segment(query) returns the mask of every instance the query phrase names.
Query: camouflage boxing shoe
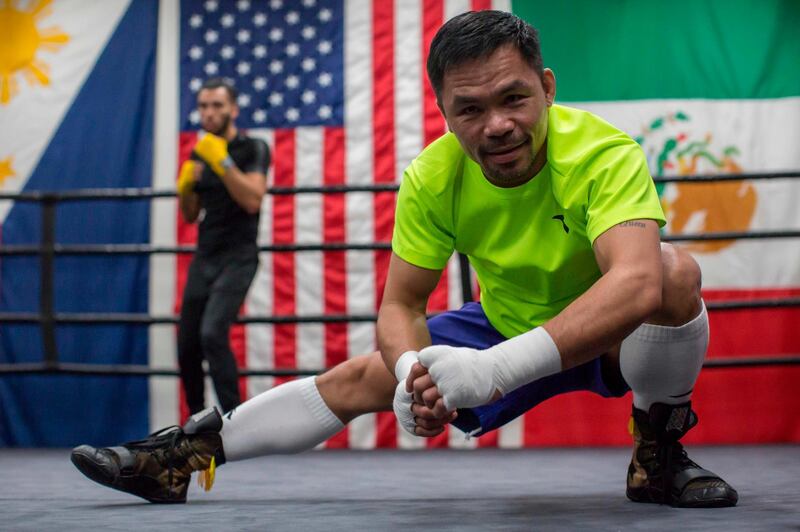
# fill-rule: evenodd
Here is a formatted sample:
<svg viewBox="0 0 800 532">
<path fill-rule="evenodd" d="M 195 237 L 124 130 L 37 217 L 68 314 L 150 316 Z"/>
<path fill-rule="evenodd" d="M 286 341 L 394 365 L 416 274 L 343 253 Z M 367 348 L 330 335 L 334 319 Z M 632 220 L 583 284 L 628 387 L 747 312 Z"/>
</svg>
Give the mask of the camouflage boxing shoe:
<svg viewBox="0 0 800 532">
<path fill-rule="evenodd" d="M 717 475 L 701 467 L 690 459 L 678 440 L 697 424 L 697 416 L 691 409 L 691 402 L 674 405 L 654 403 L 648 413 L 634 407 L 631 423 L 634 445 L 633 458 L 628 470 L 626 496 L 634 502 L 666 504 L 676 507 L 691 507 L 695 508 L 736 506 L 738 499 L 737 491 Z"/>
<path fill-rule="evenodd" d="M 223 420 L 217 409 L 212 407 L 192 416 L 183 427 L 174 426 L 165 428 L 150 435 L 147 439 L 125 443 L 120 446 L 99 449 L 86 445 L 77 446 L 71 453 L 71 462 L 87 477 L 103 485 L 141 497 L 153 503 L 185 503 L 188 487 L 192 472 L 201 470 L 200 483 L 208 491 L 213 483 L 214 468 L 224 462 L 220 432 Z"/>
</svg>

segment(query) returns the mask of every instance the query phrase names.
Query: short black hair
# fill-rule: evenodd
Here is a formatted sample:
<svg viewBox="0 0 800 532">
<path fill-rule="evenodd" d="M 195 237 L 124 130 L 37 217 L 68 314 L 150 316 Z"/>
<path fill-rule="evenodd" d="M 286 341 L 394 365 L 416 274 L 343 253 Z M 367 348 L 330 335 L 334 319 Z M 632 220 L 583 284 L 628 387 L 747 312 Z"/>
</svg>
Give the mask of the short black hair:
<svg viewBox="0 0 800 532">
<path fill-rule="evenodd" d="M 201 86 L 200 91 L 208 89 L 216 89 L 221 87 L 225 89 L 231 102 L 237 104 L 238 92 L 231 80 L 220 77 L 214 77 L 206 80 Z"/>
<path fill-rule="evenodd" d="M 438 99 L 442 90 L 444 74 L 449 69 L 467 62 L 487 57 L 503 46 L 511 43 L 542 77 L 544 69 L 537 29 L 511 13 L 493 10 L 467 12 L 452 18 L 441 27 L 432 41 L 427 62 L 427 73 Z"/>
</svg>

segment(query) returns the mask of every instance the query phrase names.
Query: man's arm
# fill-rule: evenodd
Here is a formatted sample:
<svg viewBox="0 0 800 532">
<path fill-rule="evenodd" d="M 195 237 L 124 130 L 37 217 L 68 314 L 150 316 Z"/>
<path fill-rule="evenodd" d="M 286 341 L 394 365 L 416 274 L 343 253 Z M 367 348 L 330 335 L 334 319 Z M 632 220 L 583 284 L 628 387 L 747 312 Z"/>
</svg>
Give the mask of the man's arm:
<svg viewBox="0 0 800 532">
<path fill-rule="evenodd" d="M 200 174 L 202 170 L 201 164 L 192 160 L 187 160 L 182 164 L 179 175 L 177 186 L 179 205 L 180 210 L 184 219 L 188 223 L 194 223 L 198 218 L 201 208 L 199 195 L 194 190 L 195 185 L 200 178 Z"/>
<path fill-rule="evenodd" d="M 267 190 L 267 180 L 265 174 L 258 172 L 242 172 L 239 168 L 234 165 L 226 169 L 224 174 L 220 176 L 222 181 L 232 198 L 242 209 L 251 214 L 259 212 L 262 200 Z"/>
<path fill-rule="evenodd" d="M 437 285 L 442 271 L 425 269 L 412 265 L 393 253 L 390 260 L 389 270 L 380 309 L 378 314 L 377 331 L 378 347 L 389 372 L 395 375 L 395 366 L 400 356 L 407 351 L 416 351 L 431 344 L 431 340 L 426 321 L 426 309 L 428 298 Z"/>
<path fill-rule="evenodd" d="M 262 199 L 267 190 L 266 169 L 268 165 L 268 151 L 265 144 L 256 143 L 255 147 L 257 151 L 254 155 L 256 159 L 252 164 L 253 168 L 239 169 L 228 152 L 226 139 L 207 133 L 195 145 L 194 152 L 201 159 L 219 176 L 232 198 L 242 209 L 251 214 L 259 212 Z"/>
<path fill-rule="evenodd" d="M 539 327 L 482 351 L 444 346 L 430 347 L 419 353 L 419 361 L 428 370 L 429 376 L 414 376 L 414 396 L 439 417 L 454 408 L 479 406 L 530 382 L 589 361 L 620 342 L 660 307 L 662 286 L 662 265 L 657 222 L 650 220 L 632 220 L 612 227 L 595 240 L 594 249 L 597 262 L 603 275 L 591 288 L 550 321 Z"/>
<path fill-rule="evenodd" d="M 445 426 L 456 418 L 456 412 L 446 412 L 434 415 L 431 410 L 414 404 L 409 386 L 416 376 L 427 375 L 427 371 L 417 363 L 417 352 L 432 343 L 426 321 L 426 308 L 428 299 L 441 277 L 441 270 L 424 269 L 411 264 L 392 253 L 388 275 L 377 323 L 378 346 L 387 369 L 400 380 L 397 386 L 393 403 L 393 409 L 402 427 L 410 433 L 420 436 L 434 436 L 443 432 Z"/>
<path fill-rule="evenodd" d="M 199 196 L 195 192 L 191 192 L 184 195 L 179 195 L 179 206 L 184 220 L 188 223 L 194 223 L 197 219 L 201 210 Z"/>
<path fill-rule="evenodd" d="M 619 343 L 660 307 L 662 292 L 662 266 L 658 225 L 654 220 L 632 220 L 614 226 L 603 233 L 594 241 L 594 254 L 603 276 L 589 289 L 544 326 L 554 341 L 561 355 L 563 369 L 574 367 L 595 358 Z"/>
</svg>

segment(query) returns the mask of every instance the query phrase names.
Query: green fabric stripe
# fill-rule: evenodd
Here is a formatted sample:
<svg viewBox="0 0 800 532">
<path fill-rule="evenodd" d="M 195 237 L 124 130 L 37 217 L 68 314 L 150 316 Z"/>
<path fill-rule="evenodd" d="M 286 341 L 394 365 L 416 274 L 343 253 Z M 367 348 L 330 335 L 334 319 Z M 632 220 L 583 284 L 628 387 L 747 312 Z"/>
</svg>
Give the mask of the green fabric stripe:
<svg viewBox="0 0 800 532">
<path fill-rule="evenodd" d="M 557 96 L 559 101 L 601 101 L 658 98 L 713 98 L 717 99 L 770 98 L 800 96 L 800 0 L 676 0 L 672 1 L 566 0 L 551 3 L 540 0 L 516 0 L 512 2 L 514 12 L 535 26 L 540 32 L 544 62 L 554 70 L 557 80 Z"/>
</svg>

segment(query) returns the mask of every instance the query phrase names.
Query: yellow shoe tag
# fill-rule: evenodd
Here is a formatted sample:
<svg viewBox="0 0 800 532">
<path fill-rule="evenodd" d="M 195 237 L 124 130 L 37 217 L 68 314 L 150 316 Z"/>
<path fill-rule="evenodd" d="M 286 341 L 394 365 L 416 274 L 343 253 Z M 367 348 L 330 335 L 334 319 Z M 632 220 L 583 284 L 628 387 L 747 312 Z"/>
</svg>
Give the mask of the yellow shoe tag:
<svg viewBox="0 0 800 532">
<path fill-rule="evenodd" d="M 628 427 L 628 431 L 631 436 L 635 435 L 634 434 L 634 420 L 632 415 L 629 419 Z"/>
<path fill-rule="evenodd" d="M 198 485 L 202 488 L 207 492 L 211 490 L 213 486 L 215 478 L 215 459 L 216 458 L 212 457 L 208 469 L 201 471 L 198 476 Z"/>
</svg>

